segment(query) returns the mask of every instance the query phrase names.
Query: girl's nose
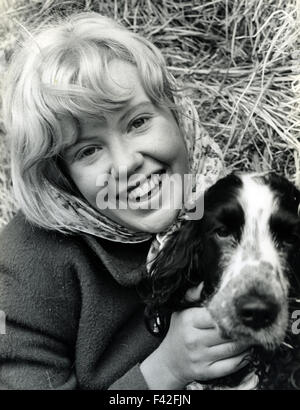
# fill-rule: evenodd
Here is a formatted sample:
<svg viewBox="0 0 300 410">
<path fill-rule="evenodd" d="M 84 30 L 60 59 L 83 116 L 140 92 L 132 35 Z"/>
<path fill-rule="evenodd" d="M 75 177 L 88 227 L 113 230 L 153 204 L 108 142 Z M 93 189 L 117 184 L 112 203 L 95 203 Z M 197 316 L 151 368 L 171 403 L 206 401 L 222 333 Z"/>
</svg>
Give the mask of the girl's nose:
<svg viewBox="0 0 300 410">
<path fill-rule="evenodd" d="M 127 146 L 122 145 L 115 148 L 112 153 L 112 164 L 111 173 L 115 178 L 119 178 L 123 173 L 127 173 L 128 177 L 139 170 L 143 163 L 144 159 L 143 155 L 138 151 Z"/>
</svg>

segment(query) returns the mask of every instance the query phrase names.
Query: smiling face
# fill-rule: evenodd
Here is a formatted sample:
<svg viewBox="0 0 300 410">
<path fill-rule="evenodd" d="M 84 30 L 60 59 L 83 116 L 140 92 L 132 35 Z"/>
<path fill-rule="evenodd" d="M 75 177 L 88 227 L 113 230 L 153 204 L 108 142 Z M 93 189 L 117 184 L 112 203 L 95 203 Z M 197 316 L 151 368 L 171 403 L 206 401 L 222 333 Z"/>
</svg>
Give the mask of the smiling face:
<svg viewBox="0 0 300 410">
<path fill-rule="evenodd" d="M 150 232 L 158 232 L 170 225 L 178 213 L 179 205 L 182 201 L 182 183 L 175 184 L 172 188 L 172 196 L 167 184 L 164 183 L 164 176 L 179 175 L 183 179 L 184 174 L 188 173 L 188 159 L 184 141 L 170 108 L 154 105 L 144 90 L 139 77 L 137 69 L 131 64 L 118 60 L 112 60 L 109 67 L 114 93 L 124 94 L 124 91 L 129 91 L 131 96 L 128 102 L 120 109 L 108 112 L 103 112 L 96 118 L 80 118 L 77 130 L 62 123 L 66 138 L 76 131 L 77 135 L 76 142 L 63 153 L 63 158 L 68 171 L 72 179 L 82 194 L 93 207 L 99 210 L 99 197 L 105 197 L 105 192 L 109 192 L 110 186 L 99 186 L 99 181 L 103 175 L 113 175 L 116 181 L 125 181 L 126 192 L 129 196 L 129 203 L 125 210 L 118 207 L 101 208 L 101 213 L 122 225 L 135 231 Z M 116 196 L 123 194 L 124 186 L 118 184 Z M 151 207 L 151 201 L 159 199 L 160 206 Z M 141 206 L 130 207 L 130 200 Z M 140 187 L 136 187 L 136 182 L 140 183 Z"/>
</svg>

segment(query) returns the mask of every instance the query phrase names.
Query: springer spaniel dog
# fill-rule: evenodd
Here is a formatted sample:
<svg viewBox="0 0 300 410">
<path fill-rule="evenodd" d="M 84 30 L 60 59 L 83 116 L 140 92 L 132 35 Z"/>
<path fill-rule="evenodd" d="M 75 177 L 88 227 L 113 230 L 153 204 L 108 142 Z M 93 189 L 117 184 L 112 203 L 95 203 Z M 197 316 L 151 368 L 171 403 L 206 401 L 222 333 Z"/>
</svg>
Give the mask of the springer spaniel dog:
<svg viewBox="0 0 300 410">
<path fill-rule="evenodd" d="M 202 219 L 184 222 L 179 231 L 173 233 L 159 253 L 151 267 L 146 312 L 146 322 L 153 333 L 166 334 L 172 312 L 192 306 L 185 298 L 187 290 L 203 282 L 202 298 L 196 305 L 206 307 L 216 322 L 222 335 L 235 340 L 246 340 L 253 345 L 251 357 L 247 366 L 236 374 L 206 383 L 199 381 L 201 388 L 213 389 L 237 385 L 248 374 L 254 371 L 258 378 L 257 389 L 300 389 L 300 325 L 293 328 L 292 314 L 300 308 L 300 193 L 295 186 L 284 178 L 273 174 L 266 176 L 258 176 L 254 174 L 230 174 L 219 181 L 206 192 L 204 198 L 204 215 Z"/>
</svg>

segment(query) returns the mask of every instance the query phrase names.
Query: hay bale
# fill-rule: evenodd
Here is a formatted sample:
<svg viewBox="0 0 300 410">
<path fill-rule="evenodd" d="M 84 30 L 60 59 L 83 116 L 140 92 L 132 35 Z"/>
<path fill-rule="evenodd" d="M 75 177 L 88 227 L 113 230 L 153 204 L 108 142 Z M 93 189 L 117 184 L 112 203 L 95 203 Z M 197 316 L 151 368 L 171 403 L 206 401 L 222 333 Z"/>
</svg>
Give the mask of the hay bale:
<svg viewBox="0 0 300 410">
<path fill-rule="evenodd" d="M 23 27 L 29 30 L 31 26 L 39 26 L 54 19 L 59 15 L 68 15 L 74 11 L 92 10 L 113 17 L 152 40 L 163 52 L 172 73 L 189 88 L 199 112 L 201 122 L 222 147 L 226 164 L 230 170 L 273 170 L 285 176 L 300 187 L 299 80 L 300 69 L 298 61 L 300 57 L 299 46 L 300 31 L 299 20 L 299 0 L 192 0 L 188 1 L 174 0 L 78 0 L 74 1 L 50 0 L 5 0 L 2 6 L 0 32 L 0 69 L 8 61 L 18 39 L 27 34 Z M 0 171 L 0 225 L 7 222 L 11 215 L 12 203 L 6 153 L 0 136 L 0 153 L 1 165 L 5 159 L 6 166 Z"/>
</svg>

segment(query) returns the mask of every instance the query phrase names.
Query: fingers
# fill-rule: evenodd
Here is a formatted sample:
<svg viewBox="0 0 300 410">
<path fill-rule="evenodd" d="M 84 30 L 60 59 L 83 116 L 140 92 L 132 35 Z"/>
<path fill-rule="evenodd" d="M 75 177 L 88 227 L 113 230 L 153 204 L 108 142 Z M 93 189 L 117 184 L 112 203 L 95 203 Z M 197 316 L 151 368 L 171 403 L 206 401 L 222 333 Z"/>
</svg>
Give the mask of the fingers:
<svg viewBox="0 0 300 410">
<path fill-rule="evenodd" d="M 203 308 L 192 308 L 188 309 L 192 312 L 192 326 L 198 330 L 202 330 L 202 337 L 206 337 L 206 346 L 215 346 L 221 344 L 233 342 L 233 340 L 228 337 L 222 336 L 222 335 L 218 326 L 207 309 L 202 307 Z M 247 343 L 243 342 L 244 350 L 249 346 Z"/>
<path fill-rule="evenodd" d="M 250 353 L 246 352 L 233 357 L 232 357 L 222 360 L 217 361 L 211 364 L 209 369 L 210 377 L 213 378 L 223 377 L 231 374 L 239 370 L 248 364 L 249 364 L 249 354 Z"/>
<path fill-rule="evenodd" d="M 248 347 L 243 344 L 235 342 L 225 342 L 227 343 L 223 343 L 210 347 L 210 351 L 212 355 L 215 359 L 217 361 L 222 360 L 240 355 L 241 354 L 248 351 Z"/>
<path fill-rule="evenodd" d="M 250 346 L 245 342 L 242 343 L 223 337 L 217 325 L 206 308 L 189 308 L 183 314 L 183 322 L 187 325 L 186 329 L 189 329 L 189 332 L 193 332 L 194 339 L 198 338 L 205 347 L 213 348 L 212 353 L 213 351 L 218 359 L 222 359 L 228 357 L 235 356 L 245 351 Z"/>
<path fill-rule="evenodd" d="M 253 390 L 257 387 L 259 380 L 257 375 L 253 372 L 252 372 L 243 379 L 241 383 L 237 386 L 236 386 L 235 390 Z"/>
<path fill-rule="evenodd" d="M 216 346 L 224 346 L 222 345 L 227 344 L 230 342 L 235 343 L 231 341 L 222 337 L 218 329 L 219 328 L 214 327 L 212 328 L 204 328 L 199 329 L 199 328 L 195 329 L 195 334 L 197 334 L 200 341 L 201 339 L 203 343 L 207 347 L 211 348 Z"/>
<path fill-rule="evenodd" d="M 257 387 L 259 381 L 258 376 L 254 373 L 252 372 L 245 376 L 245 377 L 241 382 L 239 385 L 232 387 L 226 386 L 218 387 L 217 390 L 255 390 Z M 214 390 L 214 388 L 211 389 Z"/>
</svg>

